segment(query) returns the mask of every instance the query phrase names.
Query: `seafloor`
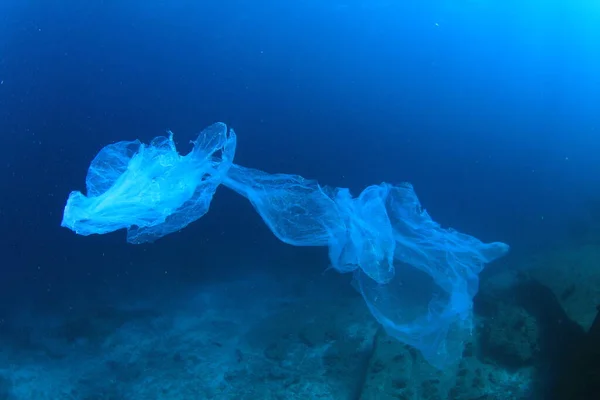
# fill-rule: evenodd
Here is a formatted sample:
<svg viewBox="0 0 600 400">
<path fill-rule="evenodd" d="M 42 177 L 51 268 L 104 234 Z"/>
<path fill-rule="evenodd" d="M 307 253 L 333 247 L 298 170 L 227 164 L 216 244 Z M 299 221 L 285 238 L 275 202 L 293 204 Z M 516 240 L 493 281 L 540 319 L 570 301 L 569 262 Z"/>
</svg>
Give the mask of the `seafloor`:
<svg viewBox="0 0 600 400">
<path fill-rule="evenodd" d="M 0 400 L 69 400 L 304 399 L 360 399 L 367 400 L 416 399 L 501 400 L 534 398 L 552 350 L 547 348 L 548 338 L 573 321 L 576 330 L 589 327 L 600 299 L 600 244 L 586 244 L 545 251 L 533 256 L 511 257 L 492 267 L 483 278 L 481 291 L 476 300 L 476 326 L 461 363 L 454 369 L 439 371 L 429 366 L 416 351 L 390 338 L 378 327 L 361 298 L 349 284 L 349 277 L 331 273 L 300 277 L 248 276 L 235 281 L 206 285 L 118 303 L 107 299 L 101 307 L 89 307 L 84 311 L 52 315 L 20 314 L 0 323 Z"/>
</svg>

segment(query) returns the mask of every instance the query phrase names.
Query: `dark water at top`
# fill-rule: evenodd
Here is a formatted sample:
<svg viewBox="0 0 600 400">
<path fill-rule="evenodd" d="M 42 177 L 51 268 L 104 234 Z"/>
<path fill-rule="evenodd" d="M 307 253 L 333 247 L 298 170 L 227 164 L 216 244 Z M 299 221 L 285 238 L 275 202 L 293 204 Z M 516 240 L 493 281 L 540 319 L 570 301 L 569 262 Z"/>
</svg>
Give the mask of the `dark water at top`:
<svg viewBox="0 0 600 400">
<path fill-rule="evenodd" d="M 18 291 L 39 291 L 91 269 L 98 275 L 138 259 L 137 250 L 126 246 L 113 251 L 114 261 L 100 271 L 94 265 L 106 250 L 105 239 L 120 247 L 121 236 L 83 241 L 58 227 L 67 192 L 82 185 L 88 163 L 102 146 L 112 141 L 139 138 L 145 141 L 171 128 L 183 145 L 207 124 L 222 119 L 239 132 L 238 162 L 266 170 L 298 173 L 330 184 L 359 190 L 370 183 L 411 181 L 425 206 L 438 221 L 488 240 L 504 240 L 516 248 L 569 238 L 565 226 L 586 200 L 597 196 L 600 145 L 597 106 L 600 100 L 598 12 L 588 12 L 583 1 L 565 4 L 530 2 L 374 2 L 352 1 L 263 2 L 237 1 L 209 2 L 64 2 L 60 4 L 8 1 L 2 4 L 0 87 L 2 139 L 2 171 L 3 283 Z M 169 243 L 159 243 L 161 255 L 170 260 L 173 249 L 195 243 L 197 235 L 240 246 L 254 222 L 245 209 L 233 208 L 202 224 L 218 223 L 219 229 L 194 226 Z"/>
</svg>

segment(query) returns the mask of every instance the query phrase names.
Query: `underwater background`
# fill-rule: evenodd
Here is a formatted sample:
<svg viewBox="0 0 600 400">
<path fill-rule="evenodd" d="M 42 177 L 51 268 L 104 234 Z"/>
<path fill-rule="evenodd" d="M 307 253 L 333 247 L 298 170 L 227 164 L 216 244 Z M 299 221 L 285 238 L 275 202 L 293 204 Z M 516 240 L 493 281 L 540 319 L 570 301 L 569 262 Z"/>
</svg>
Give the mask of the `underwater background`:
<svg viewBox="0 0 600 400">
<path fill-rule="evenodd" d="M 569 1 L 327 1 L 27 1 L 5 0 L 0 3 L 0 240 L 0 399 L 514 399 L 547 399 L 565 361 L 564 350 L 579 342 L 593 324 L 600 295 L 600 7 L 592 0 Z M 83 190 L 88 164 L 103 146 L 121 140 L 148 140 L 172 130 L 179 149 L 187 152 L 200 130 L 216 121 L 224 121 L 238 132 L 237 163 L 266 171 L 297 174 L 358 193 L 369 184 L 411 182 L 421 202 L 435 221 L 488 242 L 500 241 L 511 245 L 510 254 L 485 268 L 475 306 L 476 327 L 472 342 L 449 384 L 411 348 L 384 335 L 350 283 L 351 277 L 329 271 L 325 249 L 287 246 L 277 240 L 247 202 L 228 190 L 218 190 L 208 214 L 183 230 L 146 245 L 126 244 L 124 231 L 82 238 L 59 225 L 70 190 Z"/>
</svg>

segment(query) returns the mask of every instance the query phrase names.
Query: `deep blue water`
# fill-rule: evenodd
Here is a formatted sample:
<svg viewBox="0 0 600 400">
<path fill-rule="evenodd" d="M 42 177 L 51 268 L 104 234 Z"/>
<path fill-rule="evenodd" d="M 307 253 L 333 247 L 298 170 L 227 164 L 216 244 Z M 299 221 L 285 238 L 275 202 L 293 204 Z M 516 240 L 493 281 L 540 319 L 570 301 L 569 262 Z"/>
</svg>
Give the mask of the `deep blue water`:
<svg viewBox="0 0 600 400">
<path fill-rule="evenodd" d="M 318 274 L 328 266 L 322 250 L 290 247 L 277 242 L 248 204 L 226 190 L 219 191 L 208 215 L 183 231 L 146 246 L 126 245 L 123 233 L 83 238 L 59 226 L 64 205 L 70 190 L 83 190 L 87 165 L 102 146 L 118 140 L 150 139 L 171 129 L 183 150 L 201 129 L 215 121 L 225 121 L 239 134 L 236 162 L 271 172 L 296 173 L 333 186 L 349 187 L 355 194 L 371 183 L 410 181 L 434 220 L 485 240 L 508 242 L 516 253 L 523 253 L 573 239 L 573 224 L 586 225 L 587 205 L 600 197 L 600 6 L 592 1 L 385 1 L 381 0 L 313 1 L 65 1 L 57 2 L 4 0 L 0 5 L 0 223 L 1 232 L 0 307 L 7 314 L 32 301 L 36 307 L 62 307 L 79 297 L 180 285 L 192 281 L 220 280 L 254 268 L 286 274 L 281 265 L 294 269 L 302 262 L 307 274 Z"/>
</svg>

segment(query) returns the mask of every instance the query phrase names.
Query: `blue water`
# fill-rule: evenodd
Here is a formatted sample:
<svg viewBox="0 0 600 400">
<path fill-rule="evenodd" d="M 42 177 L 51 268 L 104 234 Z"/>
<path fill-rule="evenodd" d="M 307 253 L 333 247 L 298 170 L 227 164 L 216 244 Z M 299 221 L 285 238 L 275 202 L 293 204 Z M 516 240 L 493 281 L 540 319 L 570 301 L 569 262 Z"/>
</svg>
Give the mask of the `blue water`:
<svg viewBox="0 0 600 400">
<path fill-rule="evenodd" d="M 499 241 L 511 244 L 511 256 L 490 270 L 518 269 L 516 260 L 578 241 L 599 223 L 593 220 L 600 195 L 600 46 L 600 5 L 590 0 L 573 2 L 509 1 L 247 1 L 197 1 L 59 2 L 4 0 L 0 5 L 0 215 L 2 261 L 0 265 L 0 321 L 2 346 L 9 354 L 2 362 L 31 366 L 36 362 L 74 377 L 68 366 L 52 366 L 33 360 L 51 335 L 57 341 L 52 321 L 90 315 L 90 310 L 107 305 L 130 308 L 139 303 L 180 304 L 182 293 L 202 293 L 206 288 L 257 275 L 266 277 L 266 294 L 285 284 L 316 285 L 321 289 L 301 289 L 293 301 L 302 303 L 314 291 L 330 292 L 326 285 L 348 286 L 348 277 L 329 273 L 324 249 L 289 247 L 277 241 L 248 204 L 229 191 L 218 191 L 207 216 L 183 230 L 149 245 L 128 245 L 123 232 L 83 238 L 59 226 L 69 191 L 83 190 L 88 164 L 103 146 L 121 140 L 149 140 L 172 129 L 178 146 L 185 148 L 206 125 L 222 120 L 239 133 L 236 163 L 271 172 L 293 173 L 357 193 L 372 183 L 411 181 L 422 204 L 435 221 L 488 242 Z M 5 379 L 14 398 L 45 398 L 25 393 L 15 371 L 0 367 L 0 394 Z M 82 358 L 83 349 L 59 343 L 62 361 Z M 166 398 L 151 392 L 136 397 L 129 391 L 116 398 Z M 216 398 L 268 398 L 262 395 L 242 397 L 223 390 Z M 181 399 L 209 398 L 208 394 L 181 395 Z M 99 398 L 70 393 L 75 399 Z M 134 377 L 121 385 L 133 387 Z M 63 399 L 57 393 L 46 398 Z"/>
</svg>

